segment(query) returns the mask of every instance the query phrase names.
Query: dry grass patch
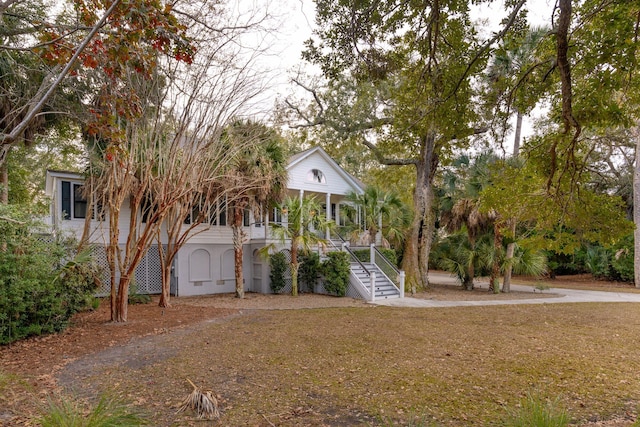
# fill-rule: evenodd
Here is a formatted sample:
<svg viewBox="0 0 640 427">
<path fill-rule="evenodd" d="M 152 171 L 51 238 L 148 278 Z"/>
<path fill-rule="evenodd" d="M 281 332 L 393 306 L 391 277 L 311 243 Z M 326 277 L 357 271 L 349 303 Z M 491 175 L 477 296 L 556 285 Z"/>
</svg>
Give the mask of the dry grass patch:
<svg viewBox="0 0 640 427">
<path fill-rule="evenodd" d="M 120 349 L 81 381 L 67 384 L 77 390 L 88 385 L 115 392 L 155 414 L 152 425 L 200 425 L 195 419 L 175 413 L 183 396 L 191 391 L 184 378 L 216 391 L 220 397 L 221 425 L 296 426 L 406 425 L 417 416 L 441 425 L 464 426 L 494 426 L 530 392 L 559 401 L 574 420 L 598 420 L 635 409 L 640 399 L 640 360 L 637 356 L 637 345 L 640 334 L 640 311 L 635 304 L 555 304 L 551 305 L 420 309 L 376 307 L 255 312 L 225 321 L 201 326 L 192 332 L 159 336 Z M 148 358 L 162 348 L 173 349 L 166 358 Z M 74 363 L 65 368 L 66 376 L 73 378 Z"/>
</svg>

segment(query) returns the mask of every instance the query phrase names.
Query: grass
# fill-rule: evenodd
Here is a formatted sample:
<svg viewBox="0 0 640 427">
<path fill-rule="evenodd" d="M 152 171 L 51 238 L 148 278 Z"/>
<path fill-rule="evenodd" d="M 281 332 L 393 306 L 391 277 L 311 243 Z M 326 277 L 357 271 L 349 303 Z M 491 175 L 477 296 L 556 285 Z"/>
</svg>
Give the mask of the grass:
<svg viewBox="0 0 640 427">
<path fill-rule="evenodd" d="M 569 416 L 559 403 L 557 399 L 552 401 L 542 398 L 538 394 L 534 393 L 528 395 L 521 403 L 518 407 L 510 410 L 508 415 L 503 424 L 504 427 L 566 427 L 569 423 Z"/>
<path fill-rule="evenodd" d="M 340 309 L 262 311 L 207 325 L 186 334 L 169 334 L 158 337 L 149 348 L 136 343 L 120 358 L 122 364 L 104 366 L 109 375 L 99 372 L 88 382 L 116 392 L 125 400 L 139 399 L 143 408 L 153 410 L 153 424 L 183 426 L 192 421 L 176 411 L 183 397 L 190 392 L 186 378 L 219 395 L 221 425 L 347 425 L 498 426 L 508 408 L 516 408 L 526 396 L 522 390 L 533 390 L 544 402 L 563 396 L 557 403 L 570 414 L 572 423 L 588 419 L 606 419 L 640 403 L 640 384 L 636 380 L 640 365 L 637 355 L 637 339 L 640 328 L 640 311 L 635 304 L 553 304 L 545 305 L 424 309 L 375 307 Z M 127 360 L 142 360 L 160 346 L 175 349 L 173 358 L 127 368 Z"/>
</svg>

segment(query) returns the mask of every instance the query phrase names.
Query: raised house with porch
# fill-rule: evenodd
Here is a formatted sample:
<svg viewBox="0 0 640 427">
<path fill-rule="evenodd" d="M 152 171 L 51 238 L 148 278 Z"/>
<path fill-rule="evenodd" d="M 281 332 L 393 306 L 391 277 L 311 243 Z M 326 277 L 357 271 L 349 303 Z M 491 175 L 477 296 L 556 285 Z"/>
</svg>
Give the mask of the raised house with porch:
<svg viewBox="0 0 640 427">
<path fill-rule="evenodd" d="M 205 230 L 193 236 L 181 249 L 177 255 L 172 269 L 171 294 L 178 296 L 202 295 L 235 292 L 234 254 L 231 228 L 228 224 L 228 215 L 221 201 L 221 208 Z M 291 157 L 287 168 L 289 175 L 288 190 L 292 196 L 304 197 L 312 195 L 322 202 L 326 216 L 336 223 L 337 227 L 345 225 L 344 205 L 348 204 L 344 197 L 351 192 L 362 193 L 364 188 L 362 183 L 342 169 L 321 147 L 314 147 Z M 46 193 L 51 199 L 49 221 L 54 230 L 70 232 L 80 237 L 85 226 L 85 219 L 88 214 L 86 201 L 82 194 L 83 176 L 75 173 L 55 171 L 47 171 Z M 286 222 L 286 217 L 275 211 L 265 212 L 262 218 L 256 218 L 249 212 L 245 215 L 244 230 L 247 237 L 244 249 L 243 271 L 245 279 L 244 289 L 249 292 L 270 293 L 268 261 L 259 254 L 259 250 L 268 244 L 276 243 L 270 234 L 270 225 L 274 222 Z M 372 244 L 370 251 L 370 262 L 364 263 L 357 260 L 351 253 L 352 263 L 350 283 L 347 296 L 366 299 L 401 297 L 403 293 L 403 274 L 390 265 Z M 152 246 L 136 272 L 135 284 L 138 292 L 153 294 L 161 292 L 161 276 L 158 250 Z M 90 241 L 94 244 L 96 256 L 99 262 L 106 266 L 105 246 L 108 239 L 108 221 L 101 221 L 93 214 L 90 224 Z M 350 252 L 349 245 L 327 231 L 323 232 L 328 242 L 328 250 L 341 250 Z M 128 227 L 129 209 L 125 204 L 120 213 L 127 218 L 120 221 L 121 227 Z M 104 288 L 99 290 L 99 294 L 109 294 L 109 278 L 107 272 L 103 278 Z M 119 244 L 124 245 L 129 230 L 121 229 Z M 291 291 L 290 285 L 281 292 Z"/>
</svg>

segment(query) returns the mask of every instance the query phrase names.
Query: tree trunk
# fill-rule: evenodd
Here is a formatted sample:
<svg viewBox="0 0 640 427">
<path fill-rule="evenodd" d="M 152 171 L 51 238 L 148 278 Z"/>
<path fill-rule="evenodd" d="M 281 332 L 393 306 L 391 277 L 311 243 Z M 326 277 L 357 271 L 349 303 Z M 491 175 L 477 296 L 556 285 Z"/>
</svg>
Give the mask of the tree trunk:
<svg viewBox="0 0 640 427">
<path fill-rule="evenodd" d="M 107 258 L 109 266 L 110 274 L 110 313 L 111 311 L 110 320 L 115 322 L 117 317 L 116 303 L 117 289 L 116 285 L 117 269 L 117 263 L 116 259 L 117 253 L 118 248 L 112 243 L 110 243 L 107 249 Z"/>
<path fill-rule="evenodd" d="M 500 293 L 500 285 L 499 281 L 500 273 L 500 256 L 502 249 L 502 244 L 503 238 L 501 230 L 500 223 L 496 222 L 494 225 L 494 259 L 492 264 L 492 268 L 490 280 L 490 289 L 494 294 Z"/>
<path fill-rule="evenodd" d="M 8 166 L 6 161 L 0 163 L 0 204 L 8 205 L 9 184 L 8 177 Z"/>
<path fill-rule="evenodd" d="M 290 267 L 291 265 L 292 288 L 292 296 L 298 296 L 298 270 L 299 266 L 297 258 L 298 249 L 297 244 L 297 239 L 292 237 L 291 256 L 291 260 Z"/>
<path fill-rule="evenodd" d="M 519 151 L 521 136 L 521 131 L 522 127 L 523 117 L 522 113 L 516 109 L 516 124 L 514 140 L 513 151 L 513 158 L 517 158 L 519 155 Z"/>
<path fill-rule="evenodd" d="M 88 191 L 86 195 L 87 209 L 83 226 L 83 230 L 82 235 L 78 244 L 78 251 L 82 251 L 89 242 L 91 231 L 91 223 L 93 219 L 93 214 L 94 208 L 93 203 L 94 205 L 93 191 Z"/>
<path fill-rule="evenodd" d="M 515 236 L 517 223 L 515 218 L 511 218 L 509 222 L 511 237 L 513 241 L 507 244 L 505 259 L 506 265 L 503 280 L 502 293 L 509 293 L 513 266 L 513 258 L 515 251 Z M 513 150 L 513 158 L 518 158 L 520 144 L 523 115 L 516 109 L 517 114 L 516 121 L 516 127 Z"/>
<path fill-rule="evenodd" d="M 162 271 L 162 290 L 160 295 L 159 306 L 165 308 L 171 306 L 170 301 L 170 285 L 171 271 L 172 263 L 167 263 Z"/>
<path fill-rule="evenodd" d="M 170 285 L 172 265 L 176 252 L 170 240 L 167 244 L 167 250 L 165 251 L 159 237 L 158 239 L 158 250 L 161 268 L 162 268 L 162 279 L 160 299 L 158 305 L 163 308 L 170 307 Z"/>
<path fill-rule="evenodd" d="M 413 294 L 419 289 L 425 289 L 429 288 L 428 275 L 428 266 L 429 254 L 433 238 L 433 233 L 435 225 L 435 216 L 433 210 L 433 181 L 439 158 L 435 152 L 435 135 L 430 133 L 423 139 L 420 159 L 416 165 L 416 187 L 414 191 L 414 217 L 410 237 L 407 242 L 403 262 L 403 268 L 406 274 L 406 284 Z"/>
<path fill-rule="evenodd" d="M 475 268 L 475 250 L 476 242 L 475 235 L 471 234 L 468 237 L 470 249 L 471 256 L 469 260 L 468 259 L 467 272 L 463 285 L 464 289 L 471 292 L 474 288 Z"/>
<path fill-rule="evenodd" d="M 118 288 L 116 300 L 115 313 L 115 319 L 112 319 L 116 322 L 127 322 L 128 306 L 128 297 L 130 281 L 130 276 L 126 275 L 122 275 L 120 279 L 118 284 Z"/>
<path fill-rule="evenodd" d="M 233 234 L 234 254 L 234 264 L 236 288 L 236 298 L 244 298 L 243 258 L 243 246 L 244 234 L 242 229 L 243 217 L 243 210 L 241 206 L 235 206 L 233 210 L 234 215 L 232 227 Z"/>
<path fill-rule="evenodd" d="M 513 259 L 515 251 L 515 242 L 511 240 L 507 245 L 505 257 L 505 270 L 503 280 L 502 293 L 510 293 L 510 288 L 513 266 Z M 510 232 L 512 236 L 511 238 L 515 240 L 516 224 L 515 218 L 511 218 L 509 222 Z"/>
<path fill-rule="evenodd" d="M 636 140 L 635 161 L 633 179 L 633 218 L 635 226 L 634 235 L 634 282 L 636 288 L 640 288 L 640 123 L 634 128 L 634 135 Z"/>
<path fill-rule="evenodd" d="M 370 226 L 368 231 L 369 233 L 369 245 L 372 244 L 376 244 L 377 227 L 373 226 Z"/>
</svg>

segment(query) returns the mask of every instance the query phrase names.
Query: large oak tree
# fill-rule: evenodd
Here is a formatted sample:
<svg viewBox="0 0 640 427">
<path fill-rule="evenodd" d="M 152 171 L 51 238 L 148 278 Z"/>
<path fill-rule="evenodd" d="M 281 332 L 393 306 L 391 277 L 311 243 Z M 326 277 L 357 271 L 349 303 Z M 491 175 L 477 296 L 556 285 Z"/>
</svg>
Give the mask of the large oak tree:
<svg viewBox="0 0 640 427">
<path fill-rule="evenodd" d="M 403 267 L 407 273 L 407 282 L 412 289 L 428 286 L 428 259 L 434 231 L 433 186 L 439 163 L 456 147 L 465 147 L 470 136 L 484 131 L 472 103 L 475 95 L 473 82 L 485 65 L 491 48 L 519 19 L 524 0 L 512 3 L 501 29 L 486 40 L 480 39 L 471 21 L 469 2 L 455 0 L 410 2 L 402 0 L 352 2 L 345 0 L 318 0 L 317 5 L 318 42 L 309 41 L 305 55 L 307 59 L 320 66 L 329 82 L 327 89 L 321 91 L 306 85 L 315 103 L 305 110 L 292 101 L 288 104 L 297 117 L 297 127 L 327 126 L 361 144 L 374 153 L 378 161 L 385 165 L 412 165 L 415 171 L 413 202 L 414 217 L 403 260 Z"/>
</svg>

